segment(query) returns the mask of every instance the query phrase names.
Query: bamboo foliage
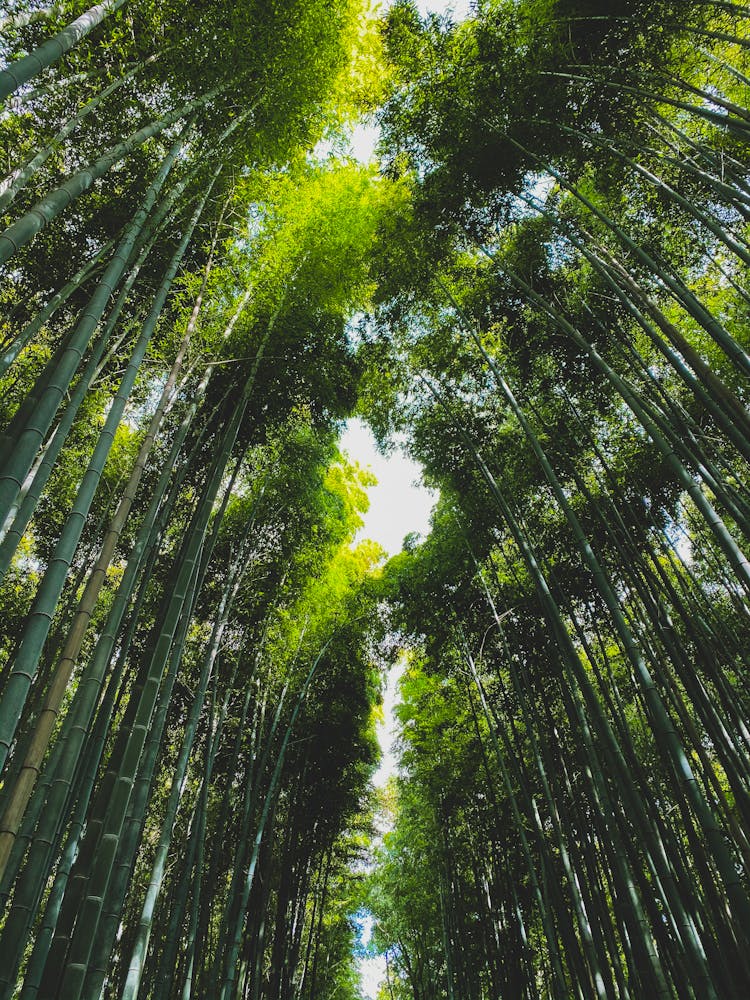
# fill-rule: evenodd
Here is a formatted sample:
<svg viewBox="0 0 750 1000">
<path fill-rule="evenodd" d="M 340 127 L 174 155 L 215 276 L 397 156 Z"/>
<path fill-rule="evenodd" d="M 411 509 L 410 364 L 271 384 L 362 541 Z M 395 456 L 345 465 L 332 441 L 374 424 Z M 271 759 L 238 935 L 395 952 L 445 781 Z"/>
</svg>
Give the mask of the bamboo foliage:
<svg viewBox="0 0 750 1000">
<path fill-rule="evenodd" d="M 147 35 L 122 39 L 117 3 L 89 11 L 48 43 L 19 52 L 2 77 L 15 96 L 3 121 L 8 135 L 14 114 L 28 110 L 48 140 L 31 151 L 21 137 L 4 186 L 5 237 L 8 289 L 20 288 L 34 271 L 39 250 L 67 232 L 82 242 L 72 271 L 61 260 L 24 308 L 18 300 L 3 317 L 4 372 L 26 397 L 9 400 L 4 445 L 3 567 L 8 588 L 23 574 L 29 544 L 39 553 L 24 586 L 39 590 L 3 664 L 6 737 L 2 791 L 2 996 L 144 996 L 157 969 L 175 996 L 203 995 L 215 972 L 205 940 L 229 913 L 221 959 L 226 995 L 251 988 L 260 996 L 265 954 L 286 953 L 290 977 L 303 933 L 312 946 L 324 929 L 307 905 L 318 890 L 309 876 L 296 890 L 294 931 L 282 919 L 261 932 L 250 985 L 246 955 L 255 872 L 269 894 L 276 875 L 277 841 L 300 872 L 319 870 L 355 818 L 374 753 L 369 711 L 376 688 L 362 630 L 344 628 L 348 606 L 368 601 L 363 582 L 378 554 L 371 546 L 354 555 L 347 549 L 364 502 L 357 474 L 335 452 L 333 426 L 351 390 L 316 387 L 297 346 L 309 334 L 323 354 L 351 366 L 344 334 L 347 312 L 365 293 L 366 251 L 381 209 L 364 173 L 350 168 L 343 183 L 296 175 L 288 191 L 277 190 L 256 164 L 297 158 L 321 123 L 320 108 L 347 58 L 358 5 L 286 15 L 277 26 L 256 17 L 252 47 L 230 81 L 236 93 L 246 79 L 251 98 L 239 109 L 226 98 L 228 81 L 206 73 L 194 86 L 162 63 L 164 51 L 143 52 Z M 327 818 L 295 823 L 295 841 L 282 837 L 274 819 L 290 809 L 289 792 L 314 801 L 316 791 L 300 780 L 290 738 L 296 722 L 319 727 L 323 706 L 305 699 L 316 671 L 338 673 L 354 662 L 357 721 L 337 749 L 338 771 L 351 767 L 356 783 Z M 320 238 L 320 214 L 341 195 L 364 220 L 356 237 L 334 231 L 317 257 L 304 242 Z M 229 894 L 224 858 L 213 846 L 232 842 L 245 862 L 240 830 L 257 846 L 247 857 L 251 876 Z M 330 74 L 300 74 L 299 42 L 311 29 L 330 62 Z M 256 187 L 274 208 L 265 226 L 241 232 Z M 44 17 L 13 20 L 21 46 L 46 29 Z M 238 829 L 236 776 L 246 773 L 253 796 Z M 186 878 L 175 879 L 174 859 L 183 855 L 182 831 L 190 831 Z M 274 44 L 273 69 L 254 58 L 264 33 Z M 79 108 L 64 91 L 79 79 L 88 95 Z M 303 225 L 291 208 L 301 192 L 311 208 Z M 57 492 L 61 521 L 49 529 L 44 522 Z M 294 480 L 295 522 L 285 515 L 289 477 Z M 106 234 L 90 209 L 92 192 L 104 210 Z M 269 732 L 264 706 L 273 700 L 278 725 Z M 147 5 L 130 6 L 128 19 L 151 18 Z M 250 746 L 236 714 L 241 708 L 253 734 Z M 106 53 L 103 74 L 89 71 L 97 53 Z M 174 36 L 165 51 L 200 43 Z M 109 61 L 123 51 L 126 69 L 118 74 Z M 149 866 L 148 892 L 140 897 L 143 866 Z M 179 706 L 189 689 L 191 707 L 183 720 Z M 196 791 L 203 755 L 211 762 Z M 259 768 L 252 755 L 261 747 L 267 764 Z M 57 174 L 60 154 L 67 158 L 67 176 Z M 334 292 L 325 275 L 338 274 Z"/>
<path fill-rule="evenodd" d="M 748 80 L 747 10 L 734 2 L 622 3 L 603 13 L 575 0 L 479 2 L 462 24 L 397 1 L 379 20 L 354 0 L 176 6 L 114 0 L 97 6 L 16 4 L 4 18 L 0 264 L 0 605 L 6 625 L 0 646 L 0 997 L 47 1000 L 219 997 L 223 1000 L 356 1000 L 357 924 L 369 908 L 386 968 L 386 1000 L 738 998 L 750 992 L 748 633 L 750 506 L 748 499 Z M 428 538 L 411 538 L 387 566 L 373 542 L 355 543 L 369 478 L 336 450 L 343 420 L 357 412 L 386 444 L 402 442 L 440 495 Z M 409 647 L 400 691 L 400 774 L 383 794 L 395 827 L 373 848 L 370 793 L 380 672 L 396 644 Z M 379 101 L 381 166 L 362 167 L 323 152 Z"/>
<path fill-rule="evenodd" d="M 371 357 L 388 359 L 392 413 L 371 409 L 381 428 L 411 428 L 412 452 L 444 494 L 430 538 L 392 567 L 397 606 L 416 647 L 402 686 L 403 769 L 393 842 L 386 844 L 371 889 L 380 942 L 397 968 L 391 996 L 741 996 L 746 989 L 747 841 L 743 784 L 748 748 L 744 730 L 746 656 L 741 647 L 747 619 L 746 335 L 739 317 L 746 309 L 745 56 L 741 40 L 746 11 L 732 9 L 737 34 L 708 28 L 710 5 L 694 4 L 682 25 L 634 5 L 623 18 L 590 18 L 574 4 L 553 4 L 524 22 L 509 6 L 487 5 L 462 27 L 416 18 L 406 5 L 397 5 L 389 20 L 391 50 L 401 74 L 383 118 L 395 170 L 415 165 L 415 218 L 406 223 L 414 265 L 406 272 L 389 272 Z M 410 838 L 421 846 L 408 856 L 420 879 L 435 867 L 441 872 L 440 908 L 424 909 L 416 892 L 396 889 Z M 695 56 L 687 48 L 693 30 L 733 47 Z M 436 984 L 425 989 L 414 969 L 430 960 L 438 965 Z M 724 174 L 715 151 L 726 145 L 733 167 Z M 712 111 L 702 73 L 718 94 Z M 494 928 L 494 937 L 474 938 L 478 926 Z M 475 759 L 483 760 L 482 780 L 471 771 Z M 727 615 L 713 614 L 718 593 Z M 514 953 L 516 969 L 498 974 Z M 492 71 L 500 51 L 507 66 Z M 563 89 L 544 90 L 553 77 Z"/>
</svg>

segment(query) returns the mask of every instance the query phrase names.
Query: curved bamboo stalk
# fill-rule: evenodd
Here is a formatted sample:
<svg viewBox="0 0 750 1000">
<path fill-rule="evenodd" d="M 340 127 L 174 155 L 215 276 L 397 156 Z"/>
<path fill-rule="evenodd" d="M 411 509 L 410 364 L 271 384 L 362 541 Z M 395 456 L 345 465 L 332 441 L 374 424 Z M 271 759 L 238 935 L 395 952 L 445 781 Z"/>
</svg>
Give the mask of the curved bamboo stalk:
<svg viewBox="0 0 750 1000">
<path fill-rule="evenodd" d="M 119 162 L 149 139 L 158 136 L 170 126 L 191 116 L 221 92 L 222 87 L 217 87 L 206 94 L 187 102 L 179 108 L 140 128 L 125 140 L 112 147 L 89 166 L 74 173 L 58 188 L 44 197 L 19 219 L 0 233 L 0 264 L 7 262 L 13 255 L 67 208 L 74 200 L 84 193 Z M 183 131 L 180 144 L 184 146 L 190 132 L 189 124 Z"/>
<path fill-rule="evenodd" d="M 143 68 L 156 60 L 159 55 L 154 55 L 142 61 L 122 75 L 93 97 L 60 129 L 48 143 L 24 164 L 11 172 L 0 184 L 0 213 L 4 213 L 33 176 L 59 147 L 91 113 L 97 110 L 104 100 L 139 73 Z"/>
<path fill-rule="evenodd" d="M 33 79 L 39 72 L 55 63 L 81 39 L 87 35 L 107 17 L 124 5 L 125 0 L 107 0 L 89 9 L 56 35 L 49 39 L 30 54 L 12 63 L 10 67 L 0 72 L 0 101 L 12 94 L 23 84 Z"/>
<path fill-rule="evenodd" d="M 165 181 L 187 139 L 187 128 L 174 144 L 162 163 L 144 198 L 140 208 L 124 233 L 115 253 L 66 345 L 52 381 L 39 398 L 32 420 L 17 437 L 13 450 L 0 474 L 0 523 L 4 523 L 30 469 L 39 446 L 49 430 L 60 402 L 115 289 L 123 274 L 148 216 Z"/>
<path fill-rule="evenodd" d="M 212 506 L 220 487 L 226 465 L 236 440 L 245 407 L 238 405 L 224 434 L 221 447 L 216 456 L 209 484 L 206 488 L 192 532 L 192 541 L 181 563 L 169 607 L 151 662 L 146 685 L 128 741 L 119 777 L 113 793 L 93 871 L 89 880 L 87 895 L 82 904 L 64 970 L 51 972 L 69 1000 L 80 1000 L 93 943 L 92 930 L 98 924 L 107 890 L 114 868 L 116 852 L 122 835 L 130 798 L 136 778 L 137 767 L 157 702 L 159 684 L 165 660 L 171 647 L 179 618 L 202 544 L 203 532 L 209 520 Z"/>
<path fill-rule="evenodd" d="M 93 275 L 103 259 L 112 248 L 115 240 L 110 240 L 102 246 L 100 250 L 81 267 L 71 279 L 54 294 L 47 304 L 7 347 L 0 359 L 0 376 L 4 375 L 8 369 L 18 356 L 56 311 L 60 307 Z"/>
</svg>

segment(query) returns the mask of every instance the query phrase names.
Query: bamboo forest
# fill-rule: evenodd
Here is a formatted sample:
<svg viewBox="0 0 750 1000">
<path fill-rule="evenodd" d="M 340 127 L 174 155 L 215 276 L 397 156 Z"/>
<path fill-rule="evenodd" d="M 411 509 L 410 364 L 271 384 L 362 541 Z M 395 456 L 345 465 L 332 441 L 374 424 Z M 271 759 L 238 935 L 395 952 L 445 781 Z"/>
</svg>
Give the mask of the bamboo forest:
<svg viewBox="0 0 750 1000">
<path fill-rule="evenodd" d="M 750 975 L 750 7 L 742 0 L 100 0 L 0 0 L 0 1000 L 749 1000 Z M 419 470 L 430 524 L 406 524 L 391 552 L 367 531 L 371 465 L 344 442 L 356 425 L 383 458 Z M 411 485 L 406 476 L 382 515 L 399 528 Z"/>
</svg>

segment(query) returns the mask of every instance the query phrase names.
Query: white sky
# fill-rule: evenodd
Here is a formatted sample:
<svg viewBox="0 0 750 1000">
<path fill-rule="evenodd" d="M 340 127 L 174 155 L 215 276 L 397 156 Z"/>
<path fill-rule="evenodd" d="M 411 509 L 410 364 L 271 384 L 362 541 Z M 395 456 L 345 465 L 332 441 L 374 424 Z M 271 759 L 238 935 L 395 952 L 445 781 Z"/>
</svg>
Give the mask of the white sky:
<svg viewBox="0 0 750 1000">
<path fill-rule="evenodd" d="M 349 153 L 364 164 L 370 163 L 374 158 L 374 151 L 378 138 L 378 131 L 372 124 L 360 123 L 353 131 L 350 141 Z M 470 14 L 470 0 L 417 0 L 416 7 L 422 17 L 431 12 L 442 14 L 451 13 L 456 21 L 461 21 Z M 316 149 L 316 156 L 323 158 L 332 150 L 329 142 L 321 142 Z M 386 9 L 390 4 L 389 0 L 383 0 L 382 9 Z"/>
<path fill-rule="evenodd" d="M 390 556 L 401 550 L 404 536 L 413 531 L 425 536 L 429 529 L 429 516 L 437 497 L 422 485 L 419 466 L 398 451 L 386 458 L 377 452 L 372 434 L 360 420 L 349 420 L 341 440 L 341 446 L 352 459 L 371 469 L 379 482 L 369 490 L 370 506 L 357 538 L 369 538 L 380 543 Z M 381 763 L 373 779 L 375 787 L 383 787 L 397 766 L 394 745 L 395 723 L 393 709 L 398 699 L 398 684 L 405 665 L 400 661 L 390 672 L 384 694 L 384 719 L 376 729 L 382 755 Z M 359 961 L 360 980 L 363 996 L 369 1000 L 375 1000 L 380 984 L 385 980 L 385 960 L 383 955 Z M 379 131 L 371 124 L 361 123 L 353 131 L 350 142 L 350 153 L 362 163 L 372 162 Z M 420 14 L 451 12 L 458 21 L 469 15 L 469 0 L 416 0 Z M 368 942 L 372 929 L 372 917 L 365 917 L 362 934 L 363 944 Z M 318 156 L 326 155 L 328 149 L 322 144 L 316 152 Z"/>
<path fill-rule="evenodd" d="M 379 788 L 383 787 L 395 771 L 397 760 L 395 749 L 396 728 L 394 714 L 394 708 L 399 699 L 399 692 L 398 687 L 406 665 L 403 655 L 389 672 L 384 693 L 383 708 L 383 721 L 377 724 L 377 735 L 382 753 L 382 757 L 380 765 L 373 777 L 373 784 Z"/>
<path fill-rule="evenodd" d="M 370 508 L 364 516 L 364 527 L 357 533 L 356 541 L 368 538 L 380 543 L 390 556 L 400 552 L 404 537 L 412 531 L 427 535 L 431 509 L 437 498 L 420 483 L 420 467 L 399 451 L 387 457 L 378 454 L 371 431 L 358 419 L 348 421 L 340 443 L 351 459 L 372 470 L 378 481 L 377 485 L 369 489 Z"/>
<path fill-rule="evenodd" d="M 390 556 L 400 552 L 404 536 L 415 531 L 424 535 L 429 531 L 429 515 L 437 497 L 420 484 L 420 467 L 398 450 L 386 458 L 378 452 L 371 432 L 362 421 L 348 420 L 340 445 L 350 458 L 371 469 L 379 483 L 369 489 L 370 508 L 364 516 L 364 523 L 355 540 L 369 538 L 380 543 Z M 383 787 L 396 769 L 394 706 L 398 699 L 398 684 L 404 665 L 400 660 L 389 672 L 384 693 L 383 718 L 376 730 L 381 752 L 381 762 L 372 780 L 376 787 Z M 385 979 L 386 967 L 383 955 L 358 960 L 362 995 L 369 1000 L 375 1000 L 380 985 Z M 361 935 L 363 944 L 367 944 L 371 935 L 373 921 L 371 916 L 364 916 Z"/>
<path fill-rule="evenodd" d="M 456 21 L 462 20 L 470 14 L 470 4 L 469 0 L 417 0 L 416 5 L 421 15 L 424 16 L 431 12 L 440 14 L 451 13 Z"/>
<path fill-rule="evenodd" d="M 384 786 L 395 771 L 397 762 L 395 747 L 396 728 L 393 708 L 399 699 L 398 686 L 406 664 L 403 656 L 389 672 L 383 702 L 383 721 L 377 724 L 377 735 L 382 755 L 380 766 L 373 776 L 373 784 L 379 788 Z M 379 986 L 385 980 L 386 966 L 384 955 L 359 960 L 360 982 L 364 997 L 375 1000 Z M 362 943 L 367 946 L 372 932 L 373 920 L 372 916 L 365 916 L 362 928 Z"/>
<path fill-rule="evenodd" d="M 420 467 L 398 450 L 386 458 L 378 452 L 371 432 L 361 420 L 349 420 L 339 444 L 351 459 L 371 469 L 379 482 L 369 489 L 370 508 L 364 516 L 364 523 L 354 541 L 369 538 L 381 544 L 390 557 L 401 550 L 404 536 L 414 531 L 425 536 L 429 529 L 429 517 L 437 496 L 422 485 Z M 372 779 L 376 787 L 383 787 L 396 769 L 394 706 L 398 699 L 398 685 L 405 663 L 400 660 L 389 672 L 384 693 L 382 722 L 378 723 L 376 730 L 382 756 L 380 764 Z M 359 960 L 360 980 L 364 998 L 375 1000 L 379 986 L 385 977 L 385 960 L 383 955 Z M 362 943 L 367 945 L 372 929 L 372 917 L 366 916 L 362 928 Z"/>
</svg>

